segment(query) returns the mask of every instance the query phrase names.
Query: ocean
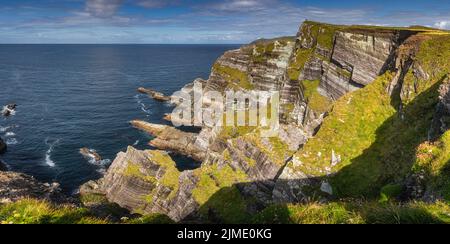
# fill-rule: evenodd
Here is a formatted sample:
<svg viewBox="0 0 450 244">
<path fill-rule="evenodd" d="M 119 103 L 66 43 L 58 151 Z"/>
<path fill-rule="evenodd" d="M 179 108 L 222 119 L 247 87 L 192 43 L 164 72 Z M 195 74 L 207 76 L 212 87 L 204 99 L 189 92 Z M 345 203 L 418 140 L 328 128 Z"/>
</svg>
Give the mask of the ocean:
<svg viewBox="0 0 450 244">
<path fill-rule="evenodd" d="M 211 67 L 215 60 L 227 50 L 238 48 L 238 45 L 0 45 L 0 107 L 13 102 L 18 105 L 16 114 L 8 118 L 0 117 L 0 136 L 8 145 L 8 152 L 0 157 L 14 171 L 26 173 L 44 182 L 58 182 L 65 191 L 72 192 L 85 182 L 100 178 L 114 159 L 117 153 L 125 150 L 130 145 L 140 149 L 150 149 L 148 143 L 151 137 L 132 128 L 127 122 L 134 119 L 140 119 L 155 123 L 166 123 L 161 119 L 165 113 L 171 112 L 172 108 L 166 104 L 154 101 L 145 95 L 136 93 L 139 86 L 153 88 L 166 94 L 171 94 L 196 78 L 208 78 Z M 99 163 L 85 158 L 78 151 L 84 147 L 96 150 L 104 159 Z M 178 166 L 182 170 L 197 167 L 192 160 L 174 155 Z"/>
</svg>

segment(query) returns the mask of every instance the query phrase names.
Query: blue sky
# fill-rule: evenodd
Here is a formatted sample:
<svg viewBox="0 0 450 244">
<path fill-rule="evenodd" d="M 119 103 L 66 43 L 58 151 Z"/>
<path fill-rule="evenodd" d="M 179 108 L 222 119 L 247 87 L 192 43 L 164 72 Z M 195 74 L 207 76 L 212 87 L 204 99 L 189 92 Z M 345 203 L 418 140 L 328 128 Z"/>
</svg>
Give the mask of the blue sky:
<svg viewBox="0 0 450 244">
<path fill-rule="evenodd" d="M 343 24 L 369 24 L 403 26 L 422 25 L 450 29 L 450 0 L 432 0 L 425 1 L 413 0 L 379 0 L 375 1 L 359 0 L 340 1 L 309 0 L 160 0 L 0 0 L 0 43 L 201 43 L 247 43 L 259 38 L 269 38 L 278 36 L 295 35 L 301 22 L 306 19 Z"/>
</svg>

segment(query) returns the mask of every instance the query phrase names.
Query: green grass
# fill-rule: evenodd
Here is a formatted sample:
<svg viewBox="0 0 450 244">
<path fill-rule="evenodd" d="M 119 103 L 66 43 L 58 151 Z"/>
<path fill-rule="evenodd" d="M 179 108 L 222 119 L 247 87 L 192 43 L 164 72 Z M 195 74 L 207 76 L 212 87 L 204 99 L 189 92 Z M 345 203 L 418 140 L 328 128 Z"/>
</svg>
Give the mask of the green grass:
<svg viewBox="0 0 450 244">
<path fill-rule="evenodd" d="M 295 52 L 294 56 L 291 61 L 288 70 L 288 75 L 290 79 L 294 81 L 298 80 L 301 73 L 306 63 L 312 56 L 314 52 L 314 49 L 306 49 L 298 48 Z"/>
<path fill-rule="evenodd" d="M 254 50 L 256 51 L 252 54 L 252 58 L 253 62 L 258 63 L 263 63 L 267 61 L 267 59 L 271 58 L 273 56 L 273 52 L 275 48 L 275 43 L 274 41 L 272 42 L 261 42 L 256 44 Z"/>
<path fill-rule="evenodd" d="M 393 203 L 381 204 L 377 202 L 366 202 L 351 201 L 347 202 L 342 202 L 323 204 L 314 203 L 305 205 L 275 205 L 268 208 L 256 215 L 253 219 L 253 223 L 275 224 L 450 224 L 450 208 L 447 204 L 440 202 L 429 204 L 421 202 L 413 202 L 406 204 Z"/>
<path fill-rule="evenodd" d="M 441 197 L 450 204 L 450 135 L 450 131 L 446 131 L 439 139 L 434 142 L 425 142 L 418 147 L 416 154 L 416 161 L 413 168 L 415 172 L 423 172 L 426 179 L 428 190 Z"/>
<path fill-rule="evenodd" d="M 165 172 L 161 179 L 159 179 L 158 184 L 162 184 L 172 190 L 168 197 L 170 199 L 176 196 L 179 188 L 179 183 L 180 171 L 176 167 L 176 163 L 167 153 L 163 151 L 154 150 L 149 152 L 149 156 L 151 161 L 156 163 L 164 168 Z"/>
<path fill-rule="evenodd" d="M 216 62 L 213 67 L 213 71 L 223 76 L 229 83 L 229 87 L 238 90 L 239 88 L 247 90 L 251 90 L 254 89 L 254 85 L 250 82 L 248 75 L 244 72 L 240 71 L 240 70 L 218 64 Z"/>
<path fill-rule="evenodd" d="M 200 218 L 206 221 L 211 219 L 211 214 L 214 214 L 214 222 L 233 223 L 237 223 L 250 218 L 246 210 L 247 206 L 247 201 L 243 197 L 235 186 L 235 184 L 246 182 L 248 182 L 247 175 L 241 171 L 232 169 L 228 164 L 220 168 L 216 165 L 212 165 L 210 166 L 205 166 L 195 171 L 195 174 L 199 179 L 197 186 L 193 191 L 193 197 L 201 206 L 200 211 L 199 209 Z"/>
<path fill-rule="evenodd" d="M 321 113 L 327 112 L 331 108 L 332 102 L 327 97 L 323 96 L 318 92 L 318 88 L 320 84 L 319 80 L 310 81 L 308 80 L 303 80 L 305 81 L 301 81 L 301 86 L 303 90 L 303 94 L 307 102 L 309 107 L 316 112 Z"/>
<path fill-rule="evenodd" d="M 310 22 L 312 25 L 311 31 L 312 35 L 316 37 L 317 41 L 317 43 L 320 47 L 325 48 L 331 51 L 334 45 L 334 38 L 336 31 L 343 30 L 344 26 L 335 25 L 320 23 L 314 23 Z"/>
<path fill-rule="evenodd" d="M 326 118 L 318 134 L 310 140 L 306 144 L 295 156 L 304 163 L 295 170 L 300 170 L 312 176 L 328 178 L 337 196 L 342 197 L 378 197 L 382 187 L 388 184 L 402 181 L 408 175 L 415 160 L 415 150 L 427 137 L 437 102 L 437 89 L 440 85 L 438 80 L 431 81 L 426 89 L 403 109 L 401 116 L 391 104 L 391 99 L 386 92 L 386 87 L 392 78 L 392 74 L 386 74 L 365 88 L 346 95 L 336 102 L 329 117 Z M 342 162 L 333 168 L 331 164 L 331 157 L 333 149 L 342 158 Z M 325 167 L 329 167 L 334 174 L 330 178 L 325 175 Z"/>
<path fill-rule="evenodd" d="M 78 208 L 70 206 L 55 206 L 47 202 L 43 201 L 29 199 L 25 199 L 14 203 L 0 205 L 0 223 L 5 224 L 105 224 L 109 222 L 95 217 L 85 208 Z"/>
</svg>

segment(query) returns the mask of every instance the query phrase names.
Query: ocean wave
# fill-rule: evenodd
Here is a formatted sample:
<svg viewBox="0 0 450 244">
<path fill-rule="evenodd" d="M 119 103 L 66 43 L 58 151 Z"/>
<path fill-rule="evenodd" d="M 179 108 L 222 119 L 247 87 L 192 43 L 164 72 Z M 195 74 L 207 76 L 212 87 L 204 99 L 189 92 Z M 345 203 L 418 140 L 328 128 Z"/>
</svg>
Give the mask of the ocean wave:
<svg viewBox="0 0 450 244">
<path fill-rule="evenodd" d="M 4 126 L 0 126 L 0 133 L 2 133 L 12 130 L 10 129 L 18 128 L 19 126 L 14 124 L 12 125 Z"/>
<path fill-rule="evenodd" d="M 111 164 L 111 160 L 109 159 L 96 160 L 95 156 L 90 154 L 82 154 L 87 160 L 89 163 L 90 164 L 98 167 L 97 172 L 104 174 L 106 173 L 106 168 Z M 95 152 L 98 152 L 94 149 L 87 149 L 91 152 L 97 153 Z"/>
<path fill-rule="evenodd" d="M 133 145 L 133 146 L 137 146 L 140 142 L 138 139 Z"/>
<path fill-rule="evenodd" d="M 59 139 L 56 140 L 50 143 L 48 137 L 45 142 L 49 147 L 50 148 L 46 151 L 45 158 L 45 164 L 49 166 L 50 167 L 54 167 L 56 166 L 55 162 L 51 159 L 51 156 L 53 152 L 55 145 L 59 143 Z"/>
<path fill-rule="evenodd" d="M 149 115 L 151 115 L 152 114 L 148 107 L 145 105 L 141 99 L 142 96 L 139 94 L 134 97 L 139 106 L 143 112 Z"/>
<path fill-rule="evenodd" d="M 13 132 L 7 132 L 7 134 L 6 132 L 4 136 L 7 137 L 14 137 L 16 134 Z"/>
<path fill-rule="evenodd" d="M 18 140 L 15 138 L 9 138 L 6 140 L 6 144 L 9 145 L 14 145 L 18 144 Z"/>
</svg>

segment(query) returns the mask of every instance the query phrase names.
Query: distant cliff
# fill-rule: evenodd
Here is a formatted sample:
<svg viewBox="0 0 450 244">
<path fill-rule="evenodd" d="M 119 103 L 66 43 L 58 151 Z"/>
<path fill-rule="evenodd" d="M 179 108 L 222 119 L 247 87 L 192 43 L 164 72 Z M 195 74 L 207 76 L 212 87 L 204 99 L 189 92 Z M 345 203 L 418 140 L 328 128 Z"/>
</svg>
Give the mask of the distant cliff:
<svg viewBox="0 0 450 244">
<path fill-rule="evenodd" d="M 281 128 L 278 136 L 273 138 L 261 138 L 258 127 L 202 127 L 201 133 L 187 133 L 171 127 L 151 124 L 135 120 L 132 125 L 151 134 L 156 138 L 149 144 L 164 151 L 153 150 L 139 151 L 131 147 L 119 154 L 103 179 L 88 183 L 81 188 L 82 196 L 103 195 L 109 200 L 136 213 L 144 214 L 161 213 L 176 221 L 242 223 L 275 204 L 299 204 L 314 201 L 326 202 L 340 197 L 377 199 L 381 193 L 385 198 L 427 200 L 444 198 L 447 181 L 443 180 L 447 146 L 446 134 L 449 105 L 447 92 L 450 54 L 450 35 L 445 32 L 417 27 L 413 28 L 389 28 L 366 26 L 339 26 L 306 21 L 300 28 L 296 37 L 286 37 L 269 40 L 260 40 L 224 54 L 214 65 L 208 80 L 195 80 L 205 85 L 207 90 L 223 92 L 230 90 L 250 90 L 279 91 L 281 95 Z M 199 162 L 199 169 L 180 172 L 166 150 L 188 156 Z M 189 91 L 193 88 L 191 84 L 182 89 Z M 395 196 L 386 192 L 395 188 Z"/>
</svg>

